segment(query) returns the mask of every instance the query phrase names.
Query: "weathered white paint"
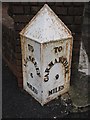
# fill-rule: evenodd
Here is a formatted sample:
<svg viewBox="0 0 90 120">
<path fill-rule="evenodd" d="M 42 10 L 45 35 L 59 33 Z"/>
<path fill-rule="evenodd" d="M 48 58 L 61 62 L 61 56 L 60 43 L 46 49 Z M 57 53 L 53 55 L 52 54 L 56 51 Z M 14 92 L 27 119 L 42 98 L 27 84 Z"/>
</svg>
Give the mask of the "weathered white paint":
<svg viewBox="0 0 90 120">
<path fill-rule="evenodd" d="M 67 27 L 65 25 L 58 17 L 50 8 L 51 7 L 47 7 L 49 6 L 45 4 L 43 8 L 41 8 L 41 9 L 36 15 L 29 23 L 20 33 L 22 35 L 28 37 L 26 38 L 31 38 L 31 39 L 41 43 L 52 41 L 60 40 L 69 38 L 73 37 L 71 35 L 71 33 Z"/>
<path fill-rule="evenodd" d="M 71 64 L 71 60 L 70 55 L 71 57 L 70 53 L 71 55 L 70 44 L 72 43 L 72 39 L 68 39 L 66 40 L 62 41 L 64 40 L 54 42 L 53 44 L 53 42 L 48 44 L 49 43 L 43 44 L 42 51 L 42 63 L 43 79 L 44 81 L 44 77 L 46 73 L 45 71 L 47 67 L 48 69 L 48 65 L 51 61 L 55 64 L 51 67 L 49 74 L 49 78 L 48 82 L 44 82 L 43 80 L 42 84 L 43 94 L 42 100 L 43 98 L 43 102 L 44 104 L 60 95 L 67 91 L 69 90 L 66 88 L 70 87 L 68 86 L 70 81 L 69 82 L 70 78 L 70 66 L 69 67 L 69 71 L 68 75 L 67 73 L 65 78 L 65 74 L 65 68 L 62 63 L 58 62 L 58 63 L 55 63 L 55 58 L 57 61 L 60 59 L 58 58 L 63 56 L 65 59 L 66 57 L 69 65 Z M 58 88 L 60 86 L 64 86 L 64 90 L 63 88 L 62 90 L 55 93 L 49 96 L 48 95 L 48 91 L 50 91 L 55 88 Z M 61 46 L 63 47 L 61 48 L 63 48 L 61 52 L 55 53 L 53 48 Z M 55 77 L 58 73 L 59 77 L 57 80 Z"/>
<path fill-rule="evenodd" d="M 69 90 L 70 74 L 71 61 L 72 51 L 72 37 L 71 33 L 68 29 L 55 14 L 46 4 L 30 22 L 20 33 L 21 38 L 22 56 L 23 77 L 23 88 L 29 93 L 39 102 L 43 105 L 60 95 L 68 91 Z M 50 65 L 49 65 L 51 62 L 51 68 Z M 67 72 L 65 75 L 65 71 Z"/>
<path fill-rule="evenodd" d="M 87 56 L 82 40 L 81 42 L 80 51 L 79 64 L 78 70 L 81 72 L 85 73 L 86 75 L 90 75 L 90 71 L 89 70 L 90 64 L 88 58 L 88 54 Z"/>
</svg>

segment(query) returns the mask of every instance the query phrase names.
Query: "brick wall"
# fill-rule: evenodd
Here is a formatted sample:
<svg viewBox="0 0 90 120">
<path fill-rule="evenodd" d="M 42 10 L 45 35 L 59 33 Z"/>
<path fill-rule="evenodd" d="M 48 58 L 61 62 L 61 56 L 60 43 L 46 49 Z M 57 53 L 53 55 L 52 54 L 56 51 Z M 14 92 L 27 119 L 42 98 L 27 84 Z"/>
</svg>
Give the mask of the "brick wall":
<svg viewBox="0 0 90 120">
<path fill-rule="evenodd" d="M 2 8 L 2 54 L 3 52 L 2 56 L 3 54 L 3 58 L 7 63 L 8 65 L 15 75 L 17 75 L 16 70 L 16 61 L 15 58 L 16 60 L 15 55 L 15 39 L 16 41 L 15 36 L 14 23 L 13 19 L 9 16 L 7 12 L 8 8 L 8 4 L 5 4 L 5 2 L 2 6 L 3 10 Z"/>
<path fill-rule="evenodd" d="M 76 2 L 78 3 L 72 2 L 74 3 L 68 2 L 64 2 L 66 3 L 60 2 L 57 3 L 53 2 L 49 2 L 51 3 L 47 3 L 51 8 L 59 17 L 62 21 L 66 24 L 73 34 L 74 40 L 73 49 L 72 66 L 72 75 L 74 74 L 73 72 L 73 68 L 75 68 L 75 64 L 78 63 L 79 49 L 80 45 L 81 33 L 82 17 L 83 13 L 84 3 Z M 9 3 L 9 5 L 8 14 L 13 18 L 14 22 L 15 34 L 16 38 L 14 42 L 15 42 L 15 57 L 17 69 L 17 74 L 18 82 L 19 86 L 22 86 L 22 73 L 21 56 L 21 50 L 20 46 L 21 46 L 20 44 L 19 33 L 24 27 L 32 18 L 40 9 L 45 3 L 41 2 L 42 3 L 37 2 L 33 3 L 35 2 L 29 2 L 31 3 L 26 2 L 26 3 L 15 2 L 13 3 Z"/>
</svg>

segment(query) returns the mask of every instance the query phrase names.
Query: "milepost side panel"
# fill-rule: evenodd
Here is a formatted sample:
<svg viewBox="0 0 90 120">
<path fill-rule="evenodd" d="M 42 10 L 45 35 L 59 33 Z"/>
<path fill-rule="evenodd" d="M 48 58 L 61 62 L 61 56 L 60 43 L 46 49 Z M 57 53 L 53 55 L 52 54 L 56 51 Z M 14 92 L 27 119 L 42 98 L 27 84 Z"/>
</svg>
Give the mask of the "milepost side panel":
<svg viewBox="0 0 90 120">
<path fill-rule="evenodd" d="M 72 38 L 69 38 L 69 39 L 57 41 L 56 42 L 52 42 L 44 43 L 42 48 L 44 52 L 43 53 L 42 57 L 43 61 L 42 65 L 43 69 L 42 67 L 43 73 L 43 84 L 42 82 L 43 90 L 43 104 L 44 104 L 50 101 L 60 95 L 63 94 L 69 90 L 70 80 L 70 69 L 71 65 L 72 49 Z"/>
</svg>

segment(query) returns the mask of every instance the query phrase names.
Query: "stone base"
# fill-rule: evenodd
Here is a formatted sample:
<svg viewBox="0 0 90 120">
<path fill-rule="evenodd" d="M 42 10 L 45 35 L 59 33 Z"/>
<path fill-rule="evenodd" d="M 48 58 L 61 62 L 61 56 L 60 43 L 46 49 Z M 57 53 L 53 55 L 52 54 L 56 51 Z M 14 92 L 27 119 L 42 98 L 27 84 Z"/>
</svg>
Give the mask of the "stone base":
<svg viewBox="0 0 90 120">
<path fill-rule="evenodd" d="M 90 88 L 88 87 L 90 83 L 88 80 L 90 77 L 90 76 L 88 76 L 80 72 L 78 72 L 76 76 L 75 77 L 74 79 L 73 77 L 73 81 L 74 81 L 70 88 L 69 93 L 71 99 L 74 107 L 76 107 L 72 110 L 74 110 L 74 112 L 81 109 L 82 110 L 84 111 L 85 109 L 88 110 L 85 108 L 89 108 L 90 104 L 90 100 L 89 102 L 90 96 L 89 94 Z"/>
</svg>

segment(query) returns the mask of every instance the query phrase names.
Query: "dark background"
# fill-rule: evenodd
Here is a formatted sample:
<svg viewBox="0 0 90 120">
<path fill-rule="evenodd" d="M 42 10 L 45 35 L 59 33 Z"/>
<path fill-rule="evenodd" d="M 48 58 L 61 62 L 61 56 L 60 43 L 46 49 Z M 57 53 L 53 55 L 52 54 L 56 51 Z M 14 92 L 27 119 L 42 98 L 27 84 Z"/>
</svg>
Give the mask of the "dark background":
<svg viewBox="0 0 90 120">
<path fill-rule="evenodd" d="M 2 13 L 3 19 L 2 23 L 3 25 L 2 29 L 3 33 L 2 39 L 3 37 L 3 43 L 2 41 L 3 47 L 3 58 L 7 63 L 10 68 L 17 77 L 18 85 L 20 87 L 22 87 L 22 72 L 21 49 L 21 45 L 19 35 L 19 33 L 24 27 L 32 18 L 40 9 L 46 3 L 40 2 L 42 3 L 36 2 L 29 2 L 31 3 L 26 2 L 26 3 L 17 2 L 15 3 L 3 3 L 2 8 Z M 72 77 L 74 73 L 73 70 L 73 69 L 77 68 L 78 63 L 79 59 L 79 53 L 81 37 L 81 33 L 83 17 L 83 14 L 85 3 L 81 2 L 49 2 L 51 3 L 47 3 L 51 8 L 58 16 L 67 26 L 71 31 L 74 39 L 73 46 L 72 63 Z"/>
<path fill-rule="evenodd" d="M 63 117 L 76 118 L 87 118 L 88 116 L 88 111 L 86 112 L 82 112 L 78 111 L 77 113 L 71 113 L 70 110 L 73 107 L 69 104 L 72 104 L 72 100 L 68 102 L 68 107 L 66 108 L 59 99 L 51 102 L 48 104 L 43 108 L 40 105 L 40 104 L 29 95 L 21 89 L 19 88 L 22 88 L 22 80 L 23 82 L 22 73 L 22 64 L 21 57 L 22 59 L 21 50 L 21 45 L 19 35 L 19 33 L 23 28 L 32 18 L 40 9 L 46 3 L 40 3 L 36 2 L 28 3 L 29 2 L 23 3 L 19 2 L 16 2 L 12 3 L 2 3 L 2 50 L 3 54 L 2 79 L 2 114 L 3 118 L 52 118 L 56 117 L 59 118 Z M 71 78 L 75 77 L 75 73 L 76 73 L 78 67 L 79 55 L 80 47 L 80 43 L 82 36 L 81 31 L 82 33 L 83 18 L 84 20 L 83 14 L 85 7 L 85 3 L 81 2 L 75 3 L 77 2 L 64 2 L 56 3 L 52 2 L 54 3 L 47 3 L 53 10 L 58 16 L 67 26 L 71 31 L 74 39 L 73 44 L 72 64 L 71 69 Z M 71 79 L 71 86 L 73 83 L 73 79 Z"/>
</svg>

